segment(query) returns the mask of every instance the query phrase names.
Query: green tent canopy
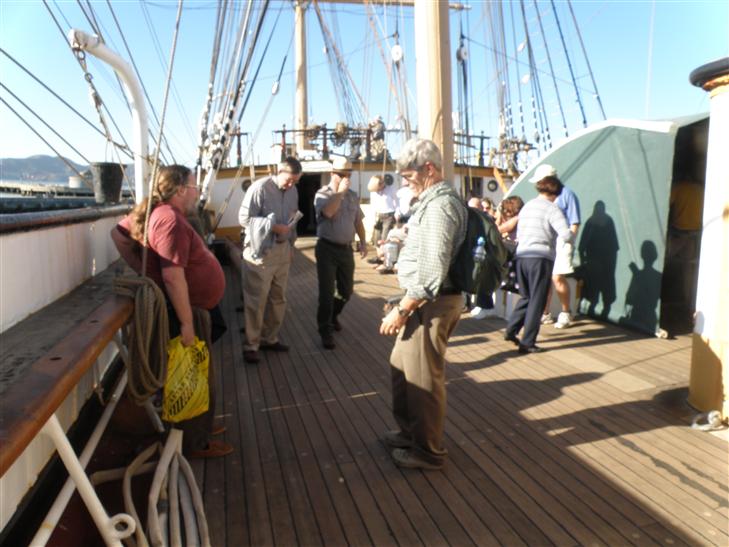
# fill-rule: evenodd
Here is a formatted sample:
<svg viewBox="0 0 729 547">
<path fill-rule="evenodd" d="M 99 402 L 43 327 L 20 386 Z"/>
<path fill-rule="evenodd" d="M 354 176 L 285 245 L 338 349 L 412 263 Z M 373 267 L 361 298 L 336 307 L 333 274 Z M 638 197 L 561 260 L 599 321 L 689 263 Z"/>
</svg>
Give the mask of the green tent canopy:
<svg viewBox="0 0 729 547">
<path fill-rule="evenodd" d="M 678 177 L 692 177 L 703 186 L 705 173 L 708 124 L 708 114 L 660 121 L 612 120 L 585 129 L 552 150 L 521 175 L 507 195 L 519 195 L 525 202 L 537 196 L 534 185 L 528 182 L 537 166 L 546 163 L 556 167 L 560 180 L 577 194 L 580 202 L 582 220 L 575 253 L 576 277 L 583 281 L 579 307 L 579 312 L 654 334 L 661 328 L 661 300 L 672 287 L 664 286 L 663 272 L 668 228 L 669 201 L 672 182 Z"/>
</svg>

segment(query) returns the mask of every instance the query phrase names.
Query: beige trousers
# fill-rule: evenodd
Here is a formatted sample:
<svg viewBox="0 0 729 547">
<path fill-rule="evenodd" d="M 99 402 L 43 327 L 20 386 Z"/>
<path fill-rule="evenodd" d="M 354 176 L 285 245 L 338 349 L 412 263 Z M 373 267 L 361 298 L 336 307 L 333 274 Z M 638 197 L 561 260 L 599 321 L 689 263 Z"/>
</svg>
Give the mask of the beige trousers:
<svg viewBox="0 0 729 547">
<path fill-rule="evenodd" d="M 423 305 L 410 317 L 398 336 L 390 358 L 392 382 L 393 410 L 394 416 L 403 434 L 413 440 L 413 450 L 420 458 L 435 464 L 442 464 L 447 453 L 442 444 L 446 406 L 445 369 L 445 356 L 448 339 L 458 323 L 464 302 L 462 295 L 445 295 Z"/>
<path fill-rule="evenodd" d="M 278 336 L 284 317 L 286 306 L 286 299 L 285 295 L 291 258 L 291 244 L 286 242 L 277 244 L 261 259 L 254 259 L 251 255 L 250 248 L 246 247 L 243 252 L 243 288 L 245 335 L 244 350 L 257 350 L 261 343 L 272 344 L 278 341 Z"/>
</svg>

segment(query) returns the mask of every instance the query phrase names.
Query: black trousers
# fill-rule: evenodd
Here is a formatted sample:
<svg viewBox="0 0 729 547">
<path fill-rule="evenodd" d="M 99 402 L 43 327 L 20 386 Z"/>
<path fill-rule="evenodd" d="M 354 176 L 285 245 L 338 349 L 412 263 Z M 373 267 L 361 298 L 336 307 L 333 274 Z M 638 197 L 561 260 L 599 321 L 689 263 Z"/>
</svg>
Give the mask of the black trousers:
<svg viewBox="0 0 729 547">
<path fill-rule="evenodd" d="M 522 327 L 525 329 L 520 344 L 529 347 L 534 346 L 539 331 L 541 318 L 546 302 L 554 261 L 544 258 L 516 258 L 516 267 L 520 298 L 511 315 L 505 333 L 516 335 Z"/>
<path fill-rule="evenodd" d="M 331 242 L 325 239 L 319 238 L 316 245 L 315 252 L 317 269 L 319 293 L 317 315 L 318 331 L 323 335 L 331 335 L 333 328 L 333 320 L 339 315 L 352 294 L 354 279 L 354 259 L 351 245 L 342 245 Z"/>
</svg>

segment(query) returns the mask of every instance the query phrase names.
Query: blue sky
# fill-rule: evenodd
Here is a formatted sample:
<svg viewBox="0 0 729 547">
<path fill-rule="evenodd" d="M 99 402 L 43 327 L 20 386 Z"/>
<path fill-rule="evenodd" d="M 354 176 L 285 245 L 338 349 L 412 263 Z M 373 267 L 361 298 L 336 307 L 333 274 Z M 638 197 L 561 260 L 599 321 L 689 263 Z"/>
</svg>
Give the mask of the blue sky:
<svg viewBox="0 0 729 547">
<path fill-rule="evenodd" d="M 663 118 L 708 111 L 708 95 L 687 82 L 691 69 L 729 54 L 729 1 L 680 1 L 572 2 L 607 118 Z M 3 0 L 0 4 L 0 46 L 98 126 L 98 116 L 88 100 L 88 87 L 78 66 L 42 2 Z M 171 96 L 166 117 L 166 134 L 176 161 L 191 164 L 195 161 L 198 124 L 206 93 L 216 8 L 215 1 L 185 2 L 174 68 L 175 95 Z M 293 51 L 289 50 L 294 17 L 289 2 L 273 1 L 254 63 L 254 69 L 279 10 L 281 16 L 243 122 L 243 130 L 252 132 L 262 124 L 255 151 L 256 159 L 268 161 L 274 137 L 270 131 L 293 123 Z M 382 115 L 388 124 L 394 124 L 395 104 L 364 8 L 359 6 L 320 4 L 328 23 L 337 34 L 348 69 L 369 109 L 368 116 Z M 177 3 L 160 0 L 145 3 L 114 0 L 112 6 L 157 111 L 161 109 L 166 74 L 152 38 L 157 36 L 165 62 L 169 55 Z M 451 14 L 451 47 L 454 56 L 461 24 L 468 36 L 473 113 L 472 129 L 490 135 L 497 134 L 496 97 L 497 82 L 492 75 L 489 25 L 482 2 L 471 2 L 471 11 Z M 60 133 L 86 157 L 96 162 L 115 159 L 102 138 L 0 53 L 0 81 Z M 314 9 L 308 11 L 310 120 L 332 126 L 341 119 Z M 537 8 L 543 18 L 561 91 L 562 101 L 571 132 L 579 128 L 581 117 L 571 87 L 566 62 L 558 53 L 560 48 L 549 2 L 529 3 L 527 17 L 533 45 L 543 40 L 535 30 Z M 0 102 L 0 158 L 54 153 Z M 388 36 L 398 27 L 405 52 L 405 67 L 411 92 L 409 110 L 414 114 L 415 77 L 412 9 L 392 6 L 376 9 L 376 23 Z M 585 105 L 588 122 L 601 121 L 566 2 L 555 2 Z M 92 58 L 88 66 L 103 99 L 127 140 L 131 138 L 129 115 L 110 71 Z M 0 96 L 19 112 L 63 154 L 82 164 L 83 160 L 14 99 L 6 89 L 0 87 Z M 70 26 L 91 30 L 77 2 L 48 2 L 65 31 Z M 91 2 L 110 46 L 128 57 L 106 2 Z M 271 96 L 270 89 L 288 50 L 279 94 L 273 100 L 265 120 L 261 121 Z M 508 55 L 514 79 L 527 75 L 524 54 Z M 545 90 L 547 107 L 555 117 L 558 105 Z M 548 71 L 544 53 L 535 53 L 542 74 Z M 529 110 L 529 85 L 522 85 L 524 109 Z M 504 12 L 519 11 L 519 3 L 504 4 Z M 454 108 L 457 108 L 457 82 L 453 80 Z M 551 89 L 551 82 L 543 75 L 542 86 Z M 558 137 L 560 123 L 554 123 L 552 131 Z M 517 43 L 525 36 L 517 27 Z M 151 32 L 144 15 L 150 16 Z"/>
</svg>

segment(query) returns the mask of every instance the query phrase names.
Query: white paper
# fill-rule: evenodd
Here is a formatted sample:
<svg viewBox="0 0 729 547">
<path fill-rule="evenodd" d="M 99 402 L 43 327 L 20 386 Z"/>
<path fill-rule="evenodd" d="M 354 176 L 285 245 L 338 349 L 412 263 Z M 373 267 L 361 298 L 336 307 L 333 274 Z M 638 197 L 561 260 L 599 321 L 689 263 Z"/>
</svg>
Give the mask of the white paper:
<svg viewBox="0 0 729 547">
<path fill-rule="evenodd" d="M 295 226 L 302 217 L 303 219 L 303 213 L 297 210 L 292 217 L 288 223 L 288 226 L 291 228 L 295 227 Z"/>
</svg>

